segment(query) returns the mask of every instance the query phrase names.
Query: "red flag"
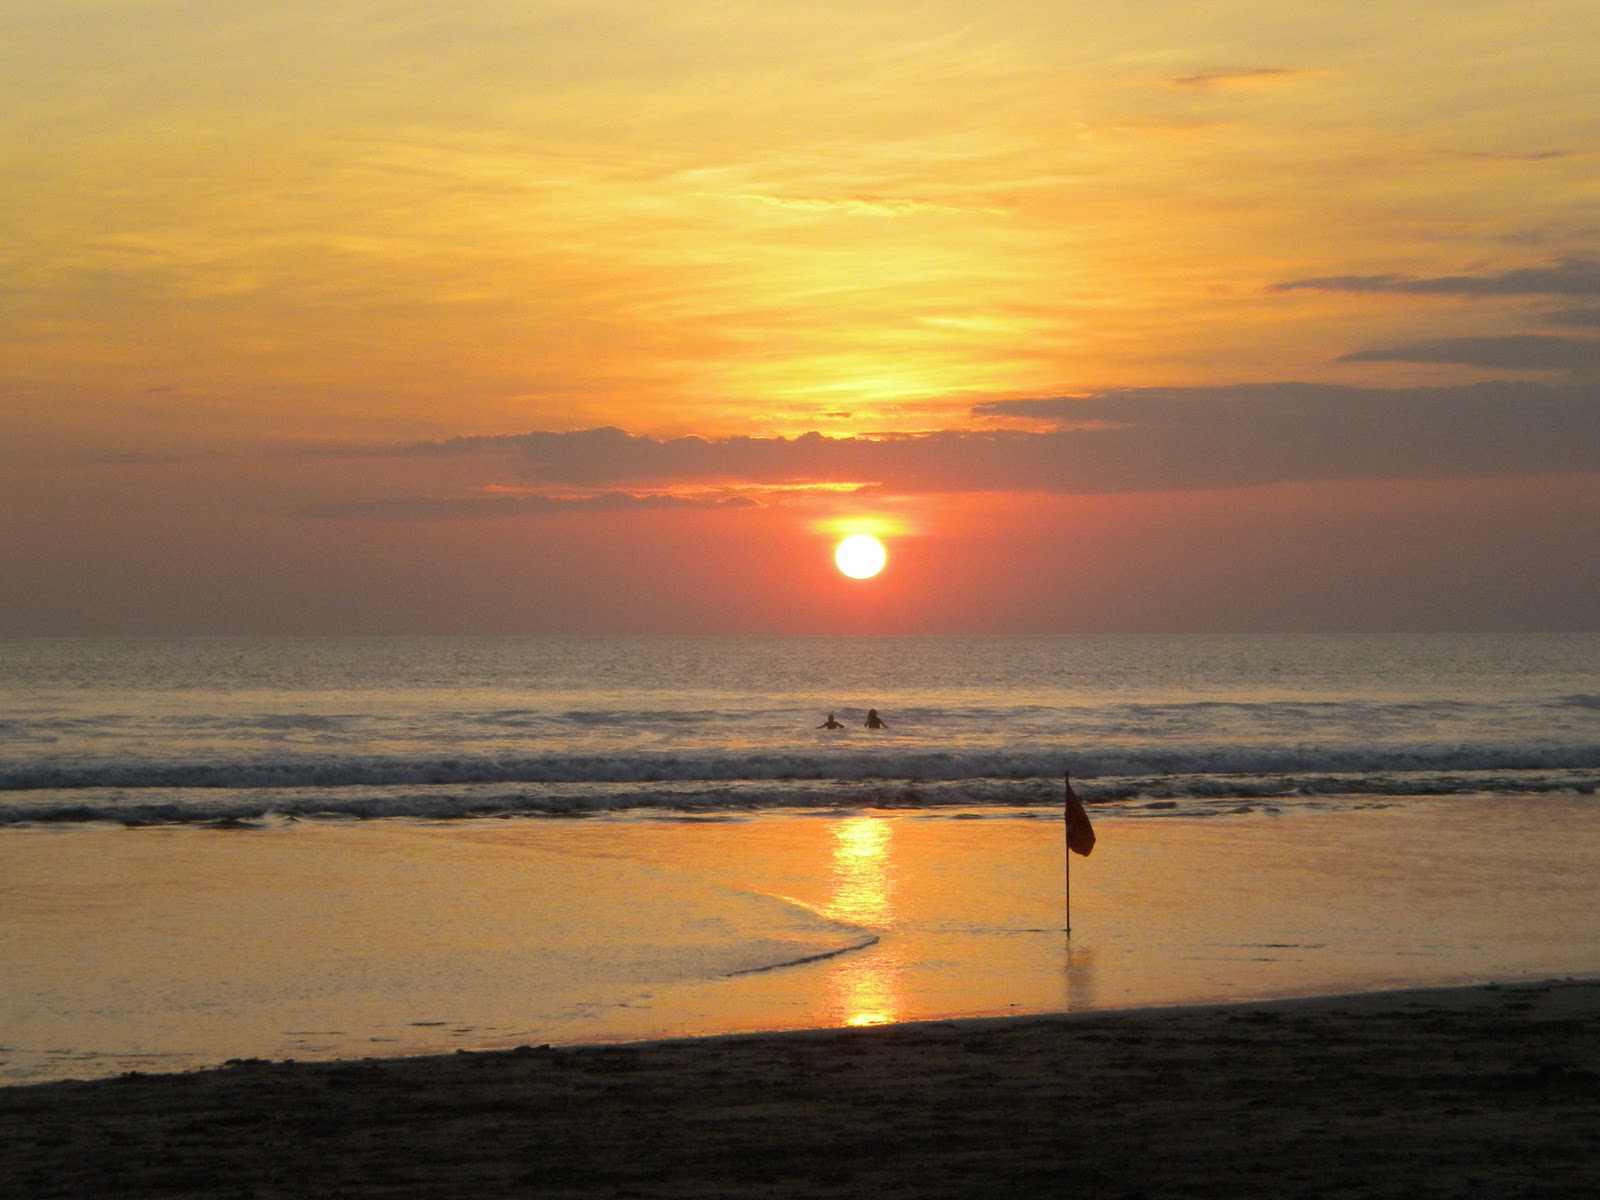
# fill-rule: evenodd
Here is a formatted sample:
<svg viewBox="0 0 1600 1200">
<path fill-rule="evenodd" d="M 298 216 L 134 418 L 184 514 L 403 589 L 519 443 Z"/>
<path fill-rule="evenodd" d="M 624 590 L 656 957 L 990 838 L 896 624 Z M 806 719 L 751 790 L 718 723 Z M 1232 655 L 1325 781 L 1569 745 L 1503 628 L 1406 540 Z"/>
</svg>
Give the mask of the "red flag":
<svg viewBox="0 0 1600 1200">
<path fill-rule="evenodd" d="M 1096 839 L 1091 823 L 1082 803 L 1072 787 L 1069 773 L 1065 778 L 1065 806 L 1066 842 L 1068 849 L 1082 856 L 1088 856 L 1094 847 Z"/>
</svg>

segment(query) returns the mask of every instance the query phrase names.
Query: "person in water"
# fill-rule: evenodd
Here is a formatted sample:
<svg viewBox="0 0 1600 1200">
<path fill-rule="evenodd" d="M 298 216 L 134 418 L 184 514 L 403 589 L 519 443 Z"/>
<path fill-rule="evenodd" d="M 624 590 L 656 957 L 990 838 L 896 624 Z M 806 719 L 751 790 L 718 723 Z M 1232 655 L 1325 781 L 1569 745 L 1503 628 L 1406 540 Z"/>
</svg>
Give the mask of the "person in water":
<svg viewBox="0 0 1600 1200">
<path fill-rule="evenodd" d="M 872 729 L 876 729 L 887 728 L 886 723 L 881 720 L 876 709 L 869 709 L 864 723 L 867 728 Z"/>
<path fill-rule="evenodd" d="M 836 720 L 834 713 L 829 713 L 826 721 L 817 728 L 832 729 L 836 729 L 843 728 L 842 724 Z"/>
</svg>

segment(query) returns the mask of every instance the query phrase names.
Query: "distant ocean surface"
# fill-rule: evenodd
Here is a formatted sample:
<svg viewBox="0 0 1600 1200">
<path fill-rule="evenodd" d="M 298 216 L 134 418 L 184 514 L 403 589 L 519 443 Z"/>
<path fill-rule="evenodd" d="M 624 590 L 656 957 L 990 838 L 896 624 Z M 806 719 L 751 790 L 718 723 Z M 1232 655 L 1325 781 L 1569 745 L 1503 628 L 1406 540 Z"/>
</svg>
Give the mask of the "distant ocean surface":
<svg viewBox="0 0 1600 1200">
<path fill-rule="evenodd" d="M 903 638 L 653 637 L 48 639 L 0 641 L 0 825 L 106 822 L 140 825 L 395 817 L 429 819 L 659 810 L 706 812 L 801 808 L 1049 806 L 1059 803 L 1061 771 L 1070 769 L 1084 799 L 1131 816 L 1196 815 L 1295 805 L 1345 806 L 1415 796 L 1593 794 L 1600 777 L 1600 634 L 1520 635 L 907 637 Z M 886 730 L 862 727 L 869 707 L 883 714 Z M 844 729 L 817 728 L 833 712 Z"/>
</svg>

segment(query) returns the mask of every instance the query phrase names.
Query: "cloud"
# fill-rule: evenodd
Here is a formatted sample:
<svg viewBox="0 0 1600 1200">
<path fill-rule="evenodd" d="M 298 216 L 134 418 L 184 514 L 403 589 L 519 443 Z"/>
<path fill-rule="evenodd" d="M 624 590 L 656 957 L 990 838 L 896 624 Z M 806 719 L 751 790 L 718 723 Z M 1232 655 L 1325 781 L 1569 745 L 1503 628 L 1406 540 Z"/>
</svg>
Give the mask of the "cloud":
<svg viewBox="0 0 1600 1200">
<path fill-rule="evenodd" d="M 738 198 L 765 206 L 804 212 L 843 212 L 873 216 L 901 216 L 927 212 L 957 213 L 975 211 L 956 206 L 915 199 L 869 194 L 838 196 L 789 196 L 755 193 L 745 193 Z M 1005 210 L 989 208 L 979 210 L 993 213 Z"/>
<path fill-rule="evenodd" d="M 1542 318 L 1543 323 L 1579 328 L 1593 328 L 1600 327 L 1600 308 L 1578 308 L 1576 309 L 1567 309 L 1545 314 Z"/>
<path fill-rule="evenodd" d="M 496 454 L 533 486 L 616 489 L 674 486 L 848 484 L 900 493 L 1039 492 L 1082 494 L 1248 487 L 1280 482 L 1474 478 L 1594 473 L 1600 460 L 1600 393 L 1590 387 L 1501 381 L 1466 386 L 1383 390 L 1300 383 L 1109 391 L 1086 396 L 989 402 L 973 408 L 978 417 L 1030 421 L 1050 428 L 968 430 L 837 438 L 810 433 L 794 438 L 651 438 L 615 428 L 458 439 L 406 448 L 411 455 Z"/>
<path fill-rule="evenodd" d="M 1491 276 L 1452 276 L 1421 278 L 1400 275 L 1338 276 L 1287 281 L 1273 286 L 1274 291 L 1306 290 L 1416 294 L 1505 295 L 1600 296 L 1600 262 L 1579 258 L 1564 258 L 1542 267 L 1518 269 Z"/>
<path fill-rule="evenodd" d="M 1166 81 L 1170 86 L 1181 89 L 1199 91 L 1232 91 L 1277 86 L 1312 73 L 1304 70 L 1284 68 L 1251 68 L 1238 70 L 1212 72 L 1172 78 Z"/>
<path fill-rule="evenodd" d="M 639 495 L 625 492 L 609 491 L 579 496 L 493 492 L 462 497 L 411 497 L 337 502 L 303 508 L 300 513 L 307 516 L 389 520 L 411 520 L 497 518 L 560 513 L 660 510 L 725 509 L 756 507 L 755 501 L 742 497 L 701 498 L 662 494 Z"/>
<path fill-rule="evenodd" d="M 1411 362 L 1452 363 L 1504 369 L 1535 369 L 1589 371 L 1600 369 L 1600 341 L 1544 335 L 1513 335 L 1509 336 L 1468 337 L 1414 342 L 1359 351 L 1341 356 L 1340 362 Z"/>
<path fill-rule="evenodd" d="M 1565 148 L 1525 152 L 1466 152 L 1460 156 L 1466 158 L 1513 162 L 1539 162 L 1574 157 L 1573 152 Z"/>
<path fill-rule="evenodd" d="M 1139 389 L 1057 400 L 994 402 L 977 407 L 979 415 L 1024 417 L 1056 423 L 1063 447 L 1070 447 L 1078 461 L 1062 466 L 1085 480 L 1127 478 L 1150 490 L 1258 485 L 1271 482 L 1486 477 L 1595 472 L 1593 448 L 1600 440 L 1600 396 L 1592 388 L 1498 381 L 1457 388 L 1370 389 L 1301 383 L 1270 383 L 1218 388 Z M 1073 436 L 1072 426 L 1108 422 Z"/>
</svg>

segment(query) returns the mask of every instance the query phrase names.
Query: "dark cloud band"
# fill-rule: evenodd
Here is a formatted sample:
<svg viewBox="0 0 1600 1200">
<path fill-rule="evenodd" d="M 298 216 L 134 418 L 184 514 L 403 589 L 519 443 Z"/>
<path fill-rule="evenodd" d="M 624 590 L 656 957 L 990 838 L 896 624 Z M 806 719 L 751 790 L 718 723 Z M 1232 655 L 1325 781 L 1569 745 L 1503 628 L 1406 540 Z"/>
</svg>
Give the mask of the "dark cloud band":
<svg viewBox="0 0 1600 1200">
<path fill-rule="evenodd" d="M 409 454 L 493 454 L 504 457 L 524 480 L 553 487 L 631 489 L 670 486 L 852 484 L 905 493 L 1036 491 L 1075 494 L 1255 486 L 1279 482 L 1593 474 L 1600 459 L 1600 392 L 1591 387 L 1503 381 L 1448 388 L 1370 389 L 1300 383 L 1114 391 L 1085 396 L 991 402 L 974 408 L 975 417 L 1031 423 L 1034 427 L 829 438 L 813 433 L 793 438 L 651 438 L 613 428 L 457 439 L 411 447 Z"/>
</svg>

